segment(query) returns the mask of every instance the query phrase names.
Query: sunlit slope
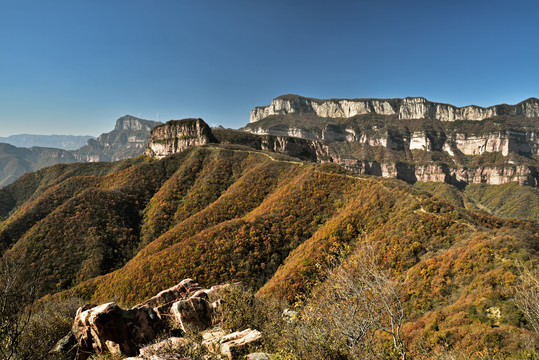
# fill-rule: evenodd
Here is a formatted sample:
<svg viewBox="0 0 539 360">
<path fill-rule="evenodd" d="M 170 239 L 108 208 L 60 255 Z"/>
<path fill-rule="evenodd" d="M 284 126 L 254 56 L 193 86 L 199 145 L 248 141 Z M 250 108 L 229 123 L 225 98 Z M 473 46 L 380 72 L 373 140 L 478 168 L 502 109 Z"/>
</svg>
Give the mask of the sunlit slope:
<svg viewBox="0 0 539 360">
<path fill-rule="evenodd" d="M 508 220 L 477 211 L 452 189 L 444 190 L 453 197 L 449 203 L 426 191 L 397 180 L 355 176 L 333 164 L 313 164 L 277 154 L 255 151 L 245 147 L 212 145 L 193 148 L 161 160 L 142 158 L 112 164 L 79 164 L 51 168 L 26 176 L 0 192 L 8 201 L 0 229 L 0 238 L 9 252 L 26 259 L 41 271 L 49 291 L 82 296 L 88 301 L 101 302 L 113 300 L 126 305 L 132 305 L 188 277 L 206 285 L 238 281 L 257 290 L 260 296 L 271 294 L 299 304 L 322 282 L 326 269 L 339 265 L 360 244 L 373 244 L 378 262 L 403 284 L 402 296 L 406 310 L 406 333 L 411 343 L 426 347 L 444 343 L 470 348 L 495 336 L 504 348 L 515 346 L 527 332 L 525 322 L 513 304 L 508 290 L 518 277 L 517 263 L 530 264 L 537 261 L 539 246 L 539 226 L 535 220 Z M 490 314 L 497 308 L 500 315 L 495 320 Z"/>
<path fill-rule="evenodd" d="M 499 185 L 477 184 L 469 184 L 462 189 L 446 183 L 434 182 L 417 182 L 413 186 L 429 191 L 437 197 L 446 201 L 457 207 L 464 207 L 467 209 L 475 211 L 480 210 L 490 214 L 502 217 L 515 218 L 531 218 L 539 221 L 539 188 L 520 185 L 514 182 Z"/>
</svg>

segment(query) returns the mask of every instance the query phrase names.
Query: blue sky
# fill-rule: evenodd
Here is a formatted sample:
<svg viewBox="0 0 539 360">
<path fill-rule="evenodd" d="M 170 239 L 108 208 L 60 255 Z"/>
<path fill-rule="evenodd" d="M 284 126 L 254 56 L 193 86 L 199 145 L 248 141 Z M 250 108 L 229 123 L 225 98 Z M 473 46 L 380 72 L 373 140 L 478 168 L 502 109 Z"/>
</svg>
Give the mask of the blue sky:
<svg viewBox="0 0 539 360">
<path fill-rule="evenodd" d="M 274 97 L 288 93 L 321 98 L 339 98 L 423 96 L 431 100 L 462 106 L 472 104 L 488 106 L 500 103 L 516 103 L 532 96 L 539 98 L 539 1 L 452 1 L 425 0 L 421 1 L 280 1 L 247 0 L 243 1 L 119 0 L 0 0 L 0 136 L 22 133 L 94 135 L 110 131 L 118 117 L 128 114 L 163 121 L 188 117 L 201 117 L 211 124 L 236 128 L 246 125 L 253 106 L 269 104 Z"/>
</svg>

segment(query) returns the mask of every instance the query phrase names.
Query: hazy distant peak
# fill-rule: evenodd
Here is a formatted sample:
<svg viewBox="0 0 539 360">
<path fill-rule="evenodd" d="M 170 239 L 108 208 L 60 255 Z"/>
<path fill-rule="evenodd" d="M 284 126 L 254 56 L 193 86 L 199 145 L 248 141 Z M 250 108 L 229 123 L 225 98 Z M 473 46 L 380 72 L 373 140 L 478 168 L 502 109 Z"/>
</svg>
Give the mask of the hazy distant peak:
<svg viewBox="0 0 539 360">
<path fill-rule="evenodd" d="M 85 145 L 88 140 L 94 138 L 91 136 L 59 135 L 45 135 L 23 134 L 19 134 L 17 135 L 13 135 L 6 137 L 0 137 L 0 142 L 7 143 L 17 147 L 24 148 L 38 147 L 55 148 L 66 150 L 75 150 Z"/>
</svg>

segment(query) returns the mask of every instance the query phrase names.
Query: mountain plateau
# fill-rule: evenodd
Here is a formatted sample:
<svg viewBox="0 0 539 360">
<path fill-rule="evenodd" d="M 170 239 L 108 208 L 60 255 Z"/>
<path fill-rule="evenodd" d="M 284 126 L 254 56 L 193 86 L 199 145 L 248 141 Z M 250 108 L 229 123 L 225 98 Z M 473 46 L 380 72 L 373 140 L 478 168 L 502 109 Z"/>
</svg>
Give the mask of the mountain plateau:
<svg viewBox="0 0 539 360">
<path fill-rule="evenodd" d="M 274 99 L 269 107 L 257 107 L 251 114 L 251 122 L 242 129 L 253 134 L 296 137 L 316 142 L 330 150 L 319 160 L 335 162 L 356 173 L 399 178 L 411 183 L 418 181 L 442 181 L 461 186 L 468 183 L 502 184 L 515 181 L 522 185 L 535 186 L 539 185 L 538 164 L 539 149 L 537 99 L 529 99 L 513 106 L 501 105 L 485 108 L 473 106 L 461 108 L 445 104 L 433 103 L 421 98 L 389 99 L 325 100 L 306 98 L 295 95 L 286 95 Z"/>
</svg>

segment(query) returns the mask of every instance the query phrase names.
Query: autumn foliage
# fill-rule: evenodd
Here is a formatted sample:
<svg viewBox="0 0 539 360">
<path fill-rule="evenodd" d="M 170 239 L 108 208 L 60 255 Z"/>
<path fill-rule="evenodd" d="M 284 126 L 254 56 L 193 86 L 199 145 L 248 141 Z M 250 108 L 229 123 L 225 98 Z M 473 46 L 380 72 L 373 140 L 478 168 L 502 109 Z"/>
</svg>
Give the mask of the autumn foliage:
<svg viewBox="0 0 539 360">
<path fill-rule="evenodd" d="M 194 148 L 158 161 L 142 157 L 112 164 L 80 164 L 56 166 L 25 176 L 13 184 L 0 190 L 0 219 L 0 241 L 8 253 L 25 258 L 43 274 L 48 292 L 76 295 L 93 302 L 115 301 L 130 306 L 188 277 L 208 286 L 228 282 L 238 282 L 257 291 L 259 297 L 274 296 L 298 306 L 308 302 L 313 291 L 325 281 L 328 270 L 338 268 L 360 244 L 375 246 L 374 259 L 393 280 L 403 284 L 400 296 L 404 308 L 403 337 L 411 352 L 461 349 L 507 353 L 522 350 L 531 329 L 507 290 L 519 278 L 517 263 L 532 265 L 537 261 L 539 226 L 535 220 L 505 219 L 466 209 L 456 201 L 448 202 L 435 197 L 429 192 L 396 180 L 354 176 L 336 165 L 306 163 L 285 156 L 255 151 L 246 147 L 209 145 Z"/>
</svg>

